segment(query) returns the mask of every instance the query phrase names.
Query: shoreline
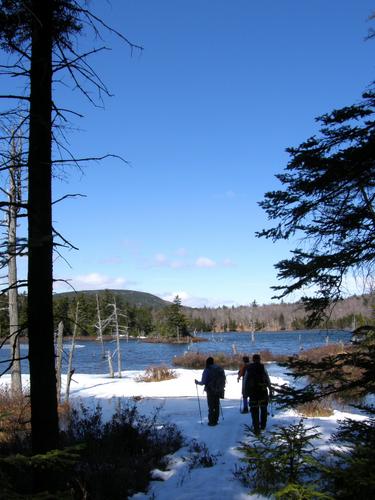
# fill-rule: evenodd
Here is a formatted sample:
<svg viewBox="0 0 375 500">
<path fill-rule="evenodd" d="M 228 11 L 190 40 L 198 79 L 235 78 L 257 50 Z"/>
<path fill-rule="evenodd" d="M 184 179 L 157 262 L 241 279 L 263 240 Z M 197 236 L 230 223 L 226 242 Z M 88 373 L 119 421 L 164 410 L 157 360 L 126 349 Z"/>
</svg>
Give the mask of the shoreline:
<svg viewBox="0 0 375 500">
<path fill-rule="evenodd" d="M 276 330 L 272 331 L 268 330 L 251 331 L 236 331 L 200 332 L 200 333 L 213 336 L 220 335 L 226 336 L 231 334 L 248 335 L 277 334 L 301 334 L 301 335 L 313 333 L 319 334 L 324 333 L 336 332 L 353 333 L 351 329 L 323 328 L 313 328 L 315 329 L 281 330 Z M 149 343 L 174 344 L 186 344 L 204 342 L 208 341 L 211 339 L 197 336 L 191 336 L 178 340 L 173 338 L 151 337 L 144 336 L 142 337 L 129 335 L 128 337 L 122 335 L 119 340 L 128 340 Z M 100 342 L 99 338 L 92 336 L 85 336 L 82 335 L 74 337 L 76 341 Z M 116 336 L 104 335 L 103 338 L 104 342 L 116 340 Z M 28 343 L 28 338 L 25 337 L 20 338 L 20 343 L 24 344 Z M 72 341 L 73 337 L 71 336 L 63 336 L 63 341 Z M 8 342 L 0 338 L 0 342 L 3 341 L 5 346 Z"/>
</svg>

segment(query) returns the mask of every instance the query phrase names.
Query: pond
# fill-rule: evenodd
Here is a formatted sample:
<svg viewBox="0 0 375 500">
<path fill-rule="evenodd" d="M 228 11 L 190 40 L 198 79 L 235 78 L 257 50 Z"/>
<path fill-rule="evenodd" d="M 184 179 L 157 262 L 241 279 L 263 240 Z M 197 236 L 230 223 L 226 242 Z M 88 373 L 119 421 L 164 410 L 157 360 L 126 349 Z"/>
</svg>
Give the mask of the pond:
<svg viewBox="0 0 375 500">
<path fill-rule="evenodd" d="M 180 356 L 188 351 L 192 352 L 211 353 L 217 352 L 232 353 L 235 349 L 237 353 L 251 354 L 259 351 L 268 350 L 276 354 L 291 354 L 314 347 L 318 347 L 329 343 L 350 342 L 351 333 L 347 331 L 325 330 L 315 330 L 313 331 L 274 332 L 258 332 L 254 334 L 247 332 L 231 332 L 219 334 L 199 333 L 198 336 L 204 338 L 204 342 L 185 344 L 167 344 L 149 343 L 134 339 L 120 339 L 122 359 L 122 370 L 142 370 L 152 365 L 165 364 L 173 367 L 173 356 Z M 76 344 L 73 359 L 73 367 L 76 373 L 95 373 L 99 374 L 108 372 L 108 362 L 103 353 L 101 343 L 93 340 L 79 340 Z M 117 371 L 116 341 L 110 339 L 104 343 L 104 351 L 112 352 L 114 370 Z M 2 371 L 9 365 L 5 361 L 10 357 L 9 345 L 0 349 L 0 359 Z M 70 341 L 64 341 L 63 373 L 66 370 L 70 347 Z M 27 344 L 21 344 L 21 356 L 27 356 L 28 348 Z M 28 373 L 28 363 L 26 359 L 22 363 L 22 373 Z"/>
</svg>

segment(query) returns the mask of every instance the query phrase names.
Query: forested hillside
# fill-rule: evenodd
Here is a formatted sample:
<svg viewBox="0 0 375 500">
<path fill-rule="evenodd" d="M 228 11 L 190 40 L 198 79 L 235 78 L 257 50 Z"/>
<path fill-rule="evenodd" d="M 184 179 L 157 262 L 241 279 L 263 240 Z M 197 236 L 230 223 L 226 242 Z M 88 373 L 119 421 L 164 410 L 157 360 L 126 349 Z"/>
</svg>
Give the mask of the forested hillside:
<svg viewBox="0 0 375 500">
<path fill-rule="evenodd" d="M 171 303 L 149 293 L 130 290 L 87 290 L 89 291 L 78 292 L 78 295 L 84 295 L 92 300 L 98 294 L 103 300 L 108 302 L 112 301 L 114 296 L 122 301 L 124 299 L 129 305 L 139 307 L 150 307 L 156 309 L 160 309 L 165 307 Z M 64 293 L 56 294 L 54 298 L 58 300 L 68 298 L 69 300 L 77 298 L 77 292 L 66 292 Z"/>
<path fill-rule="evenodd" d="M 103 290 L 63 293 L 54 295 L 55 329 L 61 320 L 64 325 L 64 335 L 72 335 L 77 316 L 78 336 L 94 336 L 98 334 L 100 320 L 104 335 L 111 335 L 115 326 L 110 319 L 115 306 L 118 314 L 120 333 L 135 336 L 162 336 L 175 337 L 201 331 L 223 332 L 228 331 L 271 331 L 304 329 L 306 316 L 301 303 L 286 303 L 259 305 L 254 301 L 251 305 L 238 307 L 198 308 L 183 307 L 179 299 L 170 303 L 148 293 L 128 290 Z M 323 328 L 353 329 L 364 324 L 374 324 L 375 296 L 368 295 L 364 296 L 353 296 L 338 303 L 328 319 L 320 325 Z M 0 320 L 1 336 L 5 337 L 8 333 L 7 296 L 2 296 L 0 306 Z M 26 296 L 22 294 L 19 298 L 22 323 L 26 321 Z"/>
<path fill-rule="evenodd" d="M 233 330 L 240 331 L 262 330 L 271 331 L 304 329 L 305 325 L 306 314 L 301 303 L 284 303 L 259 305 L 254 301 L 250 306 L 228 307 L 193 309 L 188 310 L 187 314 L 192 321 L 199 320 L 210 326 L 210 330 L 219 331 Z M 362 324 L 371 323 L 374 319 L 374 306 L 375 300 L 374 296 L 354 296 L 339 302 L 329 315 L 329 319 L 321 323 L 321 327 L 328 328 L 352 329 Z"/>
</svg>

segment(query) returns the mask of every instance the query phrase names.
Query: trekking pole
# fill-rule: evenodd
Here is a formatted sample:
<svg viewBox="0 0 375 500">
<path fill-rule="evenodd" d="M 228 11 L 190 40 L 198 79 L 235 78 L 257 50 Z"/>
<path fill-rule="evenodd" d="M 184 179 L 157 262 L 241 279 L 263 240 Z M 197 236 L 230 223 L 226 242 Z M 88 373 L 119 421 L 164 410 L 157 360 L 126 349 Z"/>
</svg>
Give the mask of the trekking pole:
<svg viewBox="0 0 375 500">
<path fill-rule="evenodd" d="M 201 424 L 203 425 L 202 416 L 201 410 L 200 401 L 198 390 L 198 387 L 196 383 L 197 398 L 199 410 Z"/>
<path fill-rule="evenodd" d="M 222 419 L 223 421 L 224 419 L 222 407 L 220 400 L 219 399 L 219 403 Z"/>
<path fill-rule="evenodd" d="M 271 398 L 270 401 L 270 412 L 272 417 L 274 417 L 274 406 Z"/>
</svg>

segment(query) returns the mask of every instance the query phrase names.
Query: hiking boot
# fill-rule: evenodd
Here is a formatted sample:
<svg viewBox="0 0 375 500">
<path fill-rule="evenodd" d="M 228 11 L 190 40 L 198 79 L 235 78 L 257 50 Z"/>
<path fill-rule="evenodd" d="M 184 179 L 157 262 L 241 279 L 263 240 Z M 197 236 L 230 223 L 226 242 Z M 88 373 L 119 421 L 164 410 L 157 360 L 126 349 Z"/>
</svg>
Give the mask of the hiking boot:
<svg viewBox="0 0 375 500">
<path fill-rule="evenodd" d="M 241 414 L 245 414 L 249 413 L 249 411 L 246 407 L 246 409 L 241 410 Z"/>
</svg>

